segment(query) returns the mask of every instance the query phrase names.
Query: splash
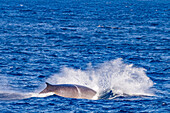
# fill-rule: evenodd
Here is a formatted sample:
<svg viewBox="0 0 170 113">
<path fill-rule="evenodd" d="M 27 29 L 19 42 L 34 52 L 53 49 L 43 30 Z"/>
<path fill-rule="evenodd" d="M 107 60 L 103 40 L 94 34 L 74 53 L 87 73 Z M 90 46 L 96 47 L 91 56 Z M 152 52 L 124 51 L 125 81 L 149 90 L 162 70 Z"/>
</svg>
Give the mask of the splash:
<svg viewBox="0 0 170 113">
<path fill-rule="evenodd" d="M 54 75 L 47 80 L 49 82 L 53 84 L 76 84 L 86 86 L 98 92 L 98 95 L 105 95 L 106 92 L 113 95 L 140 95 L 151 96 L 155 95 L 150 91 L 150 89 L 153 85 L 153 83 L 150 79 L 146 74 L 145 71 L 147 71 L 143 68 L 135 67 L 131 64 L 125 64 L 120 57 L 118 59 L 106 62 L 95 67 L 89 66 L 90 67 L 86 70 L 75 69 L 66 67 L 63 68 L 60 73 Z"/>
<path fill-rule="evenodd" d="M 114 98 L 118 96 L 130 95 L 131 96 L 154 96 L 154 95 L 151 90 L 151 88 L 153 84 L 152 80 L 145 74 L 146 70 L 143 68 L 138 67 L 134 67 L 133 64 L 127 64 L 123 62 L 121 58 L 118 58 L 118 59 L 105 62 L 94 67 L 90 65 L 89 66 L 87 70 L 76 69 L 65 67 L 62 68 L 60 73 L 55 74 L 48 79 L 46 81 L 52 84 L 73 84 L 82 85 L 90 88 L 96 91 L 97 93 L 98 94 L 94 97 L 95 101 L 97 99 L 110 99 Z M 0 100 L 16 100 L 28 98 L 33 97 L 46 97 L 52 95 L 55 93 L 40 94 L 36 92 L 32 93 L 25 93 L 13 91 L 11 91 L 11 89 L 7 87 L 8 85 L 8 80 L 5 78 L 3 78 L 1 76 L 1 80 L 5 83 L 4 84 L 0 89 Z M 10 90 L 3 91 L 4 87 Z"/>
<path fill-rule="evenodd" d="M 17 92 L 13 91 L 9 91 L 3 92 L 5 91 L 0 91 L 0 100 L 18 100 L 32 97 L 32 95 L 28 93 L 29 94 L 25 93 Z"/>
</svg>

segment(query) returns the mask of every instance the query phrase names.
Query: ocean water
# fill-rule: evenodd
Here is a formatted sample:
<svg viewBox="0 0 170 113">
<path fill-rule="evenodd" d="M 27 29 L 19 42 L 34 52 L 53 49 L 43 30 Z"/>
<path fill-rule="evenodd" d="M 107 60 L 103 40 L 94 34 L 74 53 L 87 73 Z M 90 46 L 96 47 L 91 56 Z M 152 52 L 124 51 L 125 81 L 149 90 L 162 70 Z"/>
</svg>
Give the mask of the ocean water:
<svg viewBox="0 0 170 113">
<path fill-rule="evenodd" d="M 27 113 L 31 112 L 35 113 L 78 112 L 109 112 L 113 113 L 120 112 L 139 112 L 168 113 L 170 110 L 170 51 L 170 2 L 167 0 L 0 0 L 0 108 L 2 113 Z M 98 98 L 93 100 L 83 99 L 77 99 L 60 97 L 55 95 L 38 95 L 45 87 L 45 81 L 54 84 L 77 84 L 86 86 L 94 90 L 98 93 Z"/>
</svg>

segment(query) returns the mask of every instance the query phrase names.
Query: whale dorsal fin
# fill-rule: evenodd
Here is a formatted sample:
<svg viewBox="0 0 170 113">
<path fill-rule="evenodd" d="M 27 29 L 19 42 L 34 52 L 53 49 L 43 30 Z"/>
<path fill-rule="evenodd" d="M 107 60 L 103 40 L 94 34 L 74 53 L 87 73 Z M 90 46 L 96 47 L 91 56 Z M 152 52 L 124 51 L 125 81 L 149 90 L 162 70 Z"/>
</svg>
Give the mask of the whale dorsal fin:
<svg viewBox="0 0 170 113">
<path fill-rule="evenodd" d="M 47 82 L 46 83 L 47 87 L 49 86 L 53 86 Z"/>
<path fill-rule="evenodd" d="M 39 93 L 41 94 L 42 93 L 46 93 L 50 92 L 50 90 L 52 86 L 52 85 L 47 82 L 46 81 L 46 85 L 47 85 L 45 89 Z"/>
</svg>

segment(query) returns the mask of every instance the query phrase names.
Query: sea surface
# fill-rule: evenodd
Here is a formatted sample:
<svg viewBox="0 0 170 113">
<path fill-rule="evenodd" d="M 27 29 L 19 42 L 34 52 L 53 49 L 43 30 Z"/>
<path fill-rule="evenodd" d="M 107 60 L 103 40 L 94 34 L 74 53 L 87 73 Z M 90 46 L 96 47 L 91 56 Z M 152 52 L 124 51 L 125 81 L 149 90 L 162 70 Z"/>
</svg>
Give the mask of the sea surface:
<svg viewBox="0 0 170 113">
<path fill-rule="evenodd" d="M 0 113 L 66 113 L 64 112 L 78 113 L 92 112 L 93 113 L 108 112 L 115 113 L 119 112 L 148 113 L 166 113 L 170 112 L 170 0 L 0 0 Z M 46 95 L 42 96 L 38 94 L 46 87 L 45 82 L 53 84 L 76 84 L 86 86 L 96 91 L 98 95 L 96 99 L 83 99 L 67 98 L 54 95 Z"/>
</svg>

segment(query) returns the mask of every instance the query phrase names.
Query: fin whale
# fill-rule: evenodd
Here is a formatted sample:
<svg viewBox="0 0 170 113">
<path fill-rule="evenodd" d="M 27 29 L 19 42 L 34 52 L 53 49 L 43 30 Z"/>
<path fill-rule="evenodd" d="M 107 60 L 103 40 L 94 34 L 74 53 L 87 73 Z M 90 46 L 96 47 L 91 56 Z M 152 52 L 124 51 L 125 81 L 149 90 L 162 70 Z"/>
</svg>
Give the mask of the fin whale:
<svg viewBox="0 0 170 113">
<path fill-rule="evenodd" d="M 44 90 L 40 92 L 40 94 L 47 93 L 51 93 L 51 92 L 59 96 L 70 98 L 74 98 L 89 99 L 94 99 L 92 98 L 96 95 L 96 91 L 94 91 L 94 90 L 84 86 L 72 84 L 64 84 L 52 85 L 46 82 L 46 86 L 47 85 L 45 89 Z"/>
</svg>

